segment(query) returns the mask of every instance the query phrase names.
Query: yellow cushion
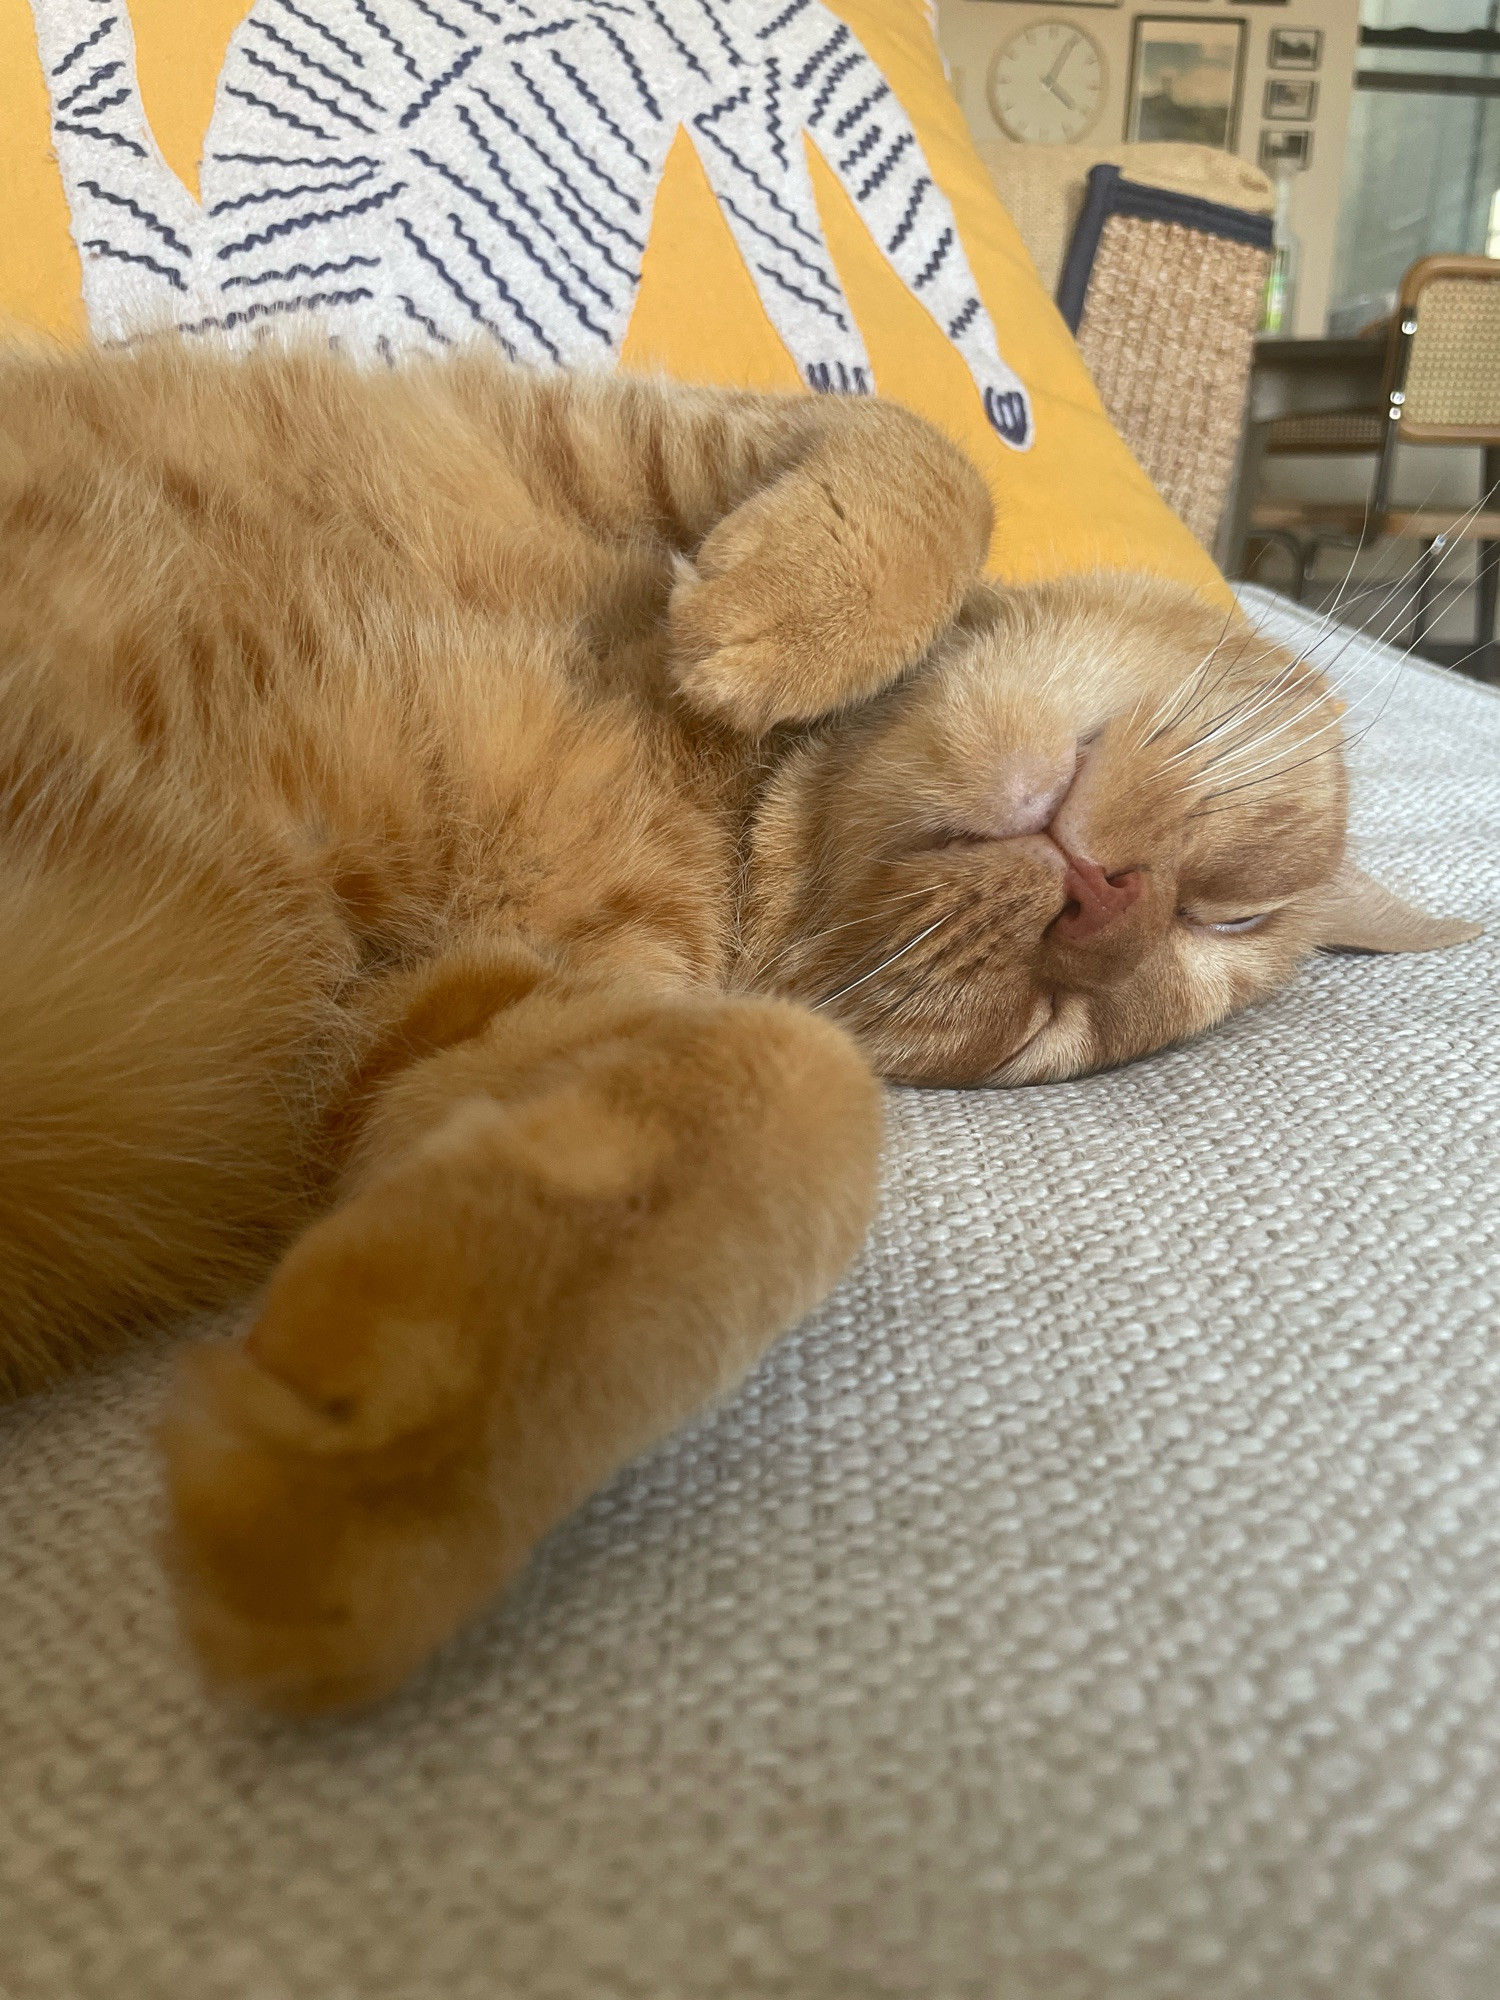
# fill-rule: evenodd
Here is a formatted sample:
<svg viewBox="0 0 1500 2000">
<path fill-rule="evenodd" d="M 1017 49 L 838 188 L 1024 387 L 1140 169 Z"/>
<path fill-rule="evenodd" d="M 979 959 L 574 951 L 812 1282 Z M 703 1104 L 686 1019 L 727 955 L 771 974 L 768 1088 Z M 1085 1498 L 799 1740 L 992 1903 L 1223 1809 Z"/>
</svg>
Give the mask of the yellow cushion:
<svg viewBox="0 0 1500 2000">
<path fill-rule="evenodd" d="M 916 408 L 962 443 L 986 472 L 998 503 L 992 570 L 1016 582 L 1100 566 L 1149 569 L 1217 595 L 1223 583 L 1109 426 L 1085 369 L 974 152 L 918 0 L 601 0 L 573 9 L 556 0 L 156 0 L 0 0 L 0 184 L 8 190 L 0 250 L 0 313 L 9 327 L 119 339 L 166 321 L 248 341 L 269 324 L 312 323 L 359 351 L 436 344 L 487 330 L 524 359 L 626 367 L 749 386 L 875 388 Z"/>
</svg>

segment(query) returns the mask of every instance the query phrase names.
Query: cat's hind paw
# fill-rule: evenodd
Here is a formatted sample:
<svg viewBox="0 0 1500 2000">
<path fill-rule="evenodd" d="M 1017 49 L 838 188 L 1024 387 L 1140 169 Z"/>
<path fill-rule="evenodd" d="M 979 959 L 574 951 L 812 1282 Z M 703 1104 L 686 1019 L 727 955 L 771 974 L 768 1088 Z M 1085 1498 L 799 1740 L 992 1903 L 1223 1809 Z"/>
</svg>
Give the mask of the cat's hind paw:
<svg viewBox="0 0 1500 2000">
<path fill-rule="evenodd" d="M 161 1432 L 170 1496 L 169 1556 L 185 1631 L 207 1679 L 224 1692 L 283 1713 L 310 1714 L 368 1702 L 396 1687 L 495 1585 L 499 1549 L 475 1365 L 458 1301 L 444 1314 L 426 1283 L 421 1323 L 403 1309 L 404 1231 L 379 1235 L 357 1201 L 309 1232 L 282 1266 L 248 1341 L 204 1344 L 185 1355 Z"/>
</svg>

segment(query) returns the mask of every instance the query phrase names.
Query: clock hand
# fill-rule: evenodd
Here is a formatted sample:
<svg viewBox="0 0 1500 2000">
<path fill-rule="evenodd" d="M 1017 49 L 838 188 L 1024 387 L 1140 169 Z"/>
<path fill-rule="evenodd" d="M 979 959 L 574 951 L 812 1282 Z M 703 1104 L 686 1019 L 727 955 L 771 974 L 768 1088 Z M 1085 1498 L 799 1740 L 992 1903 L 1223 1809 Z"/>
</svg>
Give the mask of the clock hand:
<svg viewBox="0 0 1500 2000">
<path fill-rule="evenodd" d="M 1056 81 L 1076 45 L 1070 40 L 1065 45 L 1053 65 L 1051 70 L 1042 81 L 1045 88 L 1055 90 Z"/>
<path fill-rule="evenodd" d="M 1057 84 L 1046 78 L 1043 83 L 1065 108 L 1072 110 L 1077 108 L 1074 100 Z"/>
</svg>

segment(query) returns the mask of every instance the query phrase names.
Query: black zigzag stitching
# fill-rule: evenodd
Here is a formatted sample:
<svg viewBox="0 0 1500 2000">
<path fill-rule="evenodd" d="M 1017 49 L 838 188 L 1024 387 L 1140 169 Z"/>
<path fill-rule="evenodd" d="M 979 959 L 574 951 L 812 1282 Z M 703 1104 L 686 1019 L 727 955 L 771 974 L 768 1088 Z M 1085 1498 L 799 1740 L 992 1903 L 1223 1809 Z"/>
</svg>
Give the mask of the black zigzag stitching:
<svg viewBox="0 0 1500 2000">
<path fill-rule="evenodd" d="M 325 98 L 295 76 L 247 48 L 242 51 L 245 60 L 254 67 L 274 76 L 331 114 L 344 120 L 369 136 L 374 136 L 373 129 L 358 115 L 348 111 L 334 101 Z"/>
<path fill-rule="evenodd" d="M 364 89 L 327 65 L 311 57 L 269 23 L 252 16 L 248 24 L 253 29 L 263 34 L 275 44 L 308 68 L 321 75 L 337 86 L 350 92 L 380 115 L 386 109 Z"/>
<path fill-rule="evenodd" d="M 913 135 L 909 131 L 901 135 L 857 192 L 856 200 L 863 201 L 885 181 L 902 154 L 913 142 Z"/>
<path fill-rule="evenodd" d="M 54 130 L 72 135 L 89 137 L 128 151 L 143 159 L 147 157 L 145 148 L 127 137 L 95 127 L 83 126 L 58 119 L 54 121 Z"/>
<path fill-rule="evenodd" d="M 786 143 L 779 110 L 780 98 L 780 77 L 778 60 L 773 54 L 765 60 L 765 123 L 772 150 L 785 171 L 787 167 Z"/>
<path fill-rule="evenodd" d="M 605 169 L 580 147 L 568 132 L 550 102 L 518 62 L 513 61 L 511 67 L 554 132 L 570 149 L 583 167 L 627 205 L 638 217 L 641 213 L 640 205 Z M 481 86 L 475 85 L 474 92 L 488 105 L 492 112 L 521 136 L 556 174 L 561 172 L 536 143 L 489 95 Z M 613 224 L 604 223 L 639 250 L 645 246 Z"/>
<path fill-rule="evenodd" d="M 272 224 L 264 231 L 223 247 L 216 254 L 219 260 L 259 247 L 284 235 L 310 227 L 378 209 L 406 188 L 406 182 L 396 182 L 390 187 L 346 207 L 288 218 Z"/>
<path fill-rule="evenodd" d="M 185 292 L 187 288 L 178 271 L 145 254 L 123 250 L 102 239 L 91 239 L 86 241 L 85 248 L 93 255 L 143 266 L 163 277 L 178 291 Z"/>
<path fill-rule="evenodd" d="M 445 18 L 436 8 L 429 4 L 429 0 L 410 0 L 410 4 L 416 7 L 418 11 L 432 20 L 443 29 L 461 40 L 467 40 L 467 36 L 462 29 Z"/>
<path fill-rule="evenodd" d="M 315 266 L 299 263 L 285 269 L 268 271 L 254 274 L 238 274 L 223 280 L 219 289 L 225 290 L 287 280 L 298 275 L 314 278 L 346 272 L 355 267 L 378 269 L 380 262 L 378 258 L 354 254 L 342 260 L 325 262 Z"/>
<path fill-rule="evenodd" d="M 182 241 L 170 227 L 132 198 L 106 189 L 94 180 L 81 180 L 79 185 L 99 200 L 125 209 L 157 234 L 173 249 L 186 256 L 191 256 L 190 246 Z"/>
<path fill-rule="evenodd" d="M 123 64 L 119 59 L 100 65 L 84 83 L 77 86 L 64 97 L 57 100 L 55 108 L 59 112 L 67 110 L 80 98 L 85 96 L 92 90 L 122 68 Z"/>
<path fill-rule="evenodd" d="M 868 128 L 863 138 L 845 155 L 837 162 L 840 173 L 847 173 L 884 138 L 884 129 L 877 121 Z"/>
<path fill-rule="evenodd" d="M 862 51 L 855 50 L 835 64 L 824 79 L 806 121 L 810 127 L 819 123 L 842 82 L 850 72 L 856 69 L 867 60 Z"/>
<path fill-rule="evenodd" d="M 578 25 L 576 19 L 556 21 L 528 29 L 511 31 L 501 37 L 502 46 L 516 45 L 570 30 Z"/>
<path fill-rule="evenodd" d="M 831 129 L 833 137 L 842 139 L 854 128 L 875 104 L 889 94 L 889 86 L 882 80 L 878 86 L 840 118 Z"/>
<path fill-rule="evenodd" d="M 764 41 L 781 30 L 809 4 L 809 0 L 790 0 L 790 4 L 769 23 L 757 31 L 757 38 Z"/>
<path fill-rule="evenodd" d="M 314 169 L 336 169 L 346 171 L 362 167 L 376 168 L 383 163 L 370 156 L 357 155 L 346 158 L 331 158 L 317 159 L 307 156 L 262 155 L 239 152 L 220 152 L 209 155 L 215 162 L 242 163 L 259 166 L 273 165 Z"/>
<path fill-rule="evenodd" d="M 180 324 L 176 331 L 191 335 L 213 330 L 226 330 L 265 318 L 321 308 L 325 306 L 351 304 L 373 299 L 374 295 L 368 288 L 361 286 L 351 290 L 319 293 L 284 301 L 257 302 L 219 317 L 207 317 L 197 322 Z"/>
<path fill-rule="evenodd" d="M 844 315 L 823 301 L 813 296 L 789 281 L 771 266 L 757 263 L 756 270 L 771 280 L 785 291 L 834 321 L 842 331 L 848 332 L 848 322 Z"/>
<path fill-rule="evenodd" d="M 846 25 L 840 24 L 834 32 L 807 60 L 793 78 L 794 87 L 800 90 L 805 88 L 819 67 L 849 39 L 849 31 Z"/>
<path fill-rule="evenodd" d="M 721 46 L 733 67 L 743 67 L 743 59 L 724 29 L 710 0 L 697 0 L 700 11 L 704 14 Z"/>
<path fill-rule="evenodd" d="M 756 235 L 762 237 L 795 263 L 834 296 L 839 296 L 838 288 L 825 272 L 800 253 L 795 246 L 788 244 L 758 223 L 737 205 L 729 195 L 720 195 L 720 205 Z"/>
<path fill-rule="evenodd" d="M 398 122 L 401 129 L 406 129 L 426 110 L 440 93 L 460 77 L 481 53 L 481 46 L 476 43 L 470 45 L 456 60 L 444 74 L 432 82 L 421 95 L 401 116 Z"/>
<path fill-rule="evenodd" d="M 351 0 L 357 12 L 378 36 L 393 49 L 409 74 L 420 82 L 422 78 L 420 71 L 403 44 L 390 28 L 374 12 L 368 4 L 368 0 Z"/>
<path fill-rule="evenodd" d="M 802 239 L 818 248 L 822 247 L 820 239 L 804 227 L 794 212 L 738 153 L 710 127 L 712 123 L 725 110 L 741 103 L 748 94 L 747 88 L 743 87 L 735 98 L 724 101 L 707 112 L 694 116 L 693 124 L 757 189 L 776 212 L 783 216 Z"/>
<path fill-rule="evenodd" d="M 513 345 L 485 315 L 479 305 L 464 289 L 438 256 L 401 215 L 395 218 L 398 227 L 420 257 L 434 268 L 441 279 L 467 309 L 473 319 L 501 345 L 511 359 L 517 359 L 517 351 Z"/>
<path fill-rule="evenodd" d="M 476 13 L 493 25 L 504 26 L 503 17 L 481 4 L 479 0 L 459 0 L 459 4 L 467 6 L 471 12 Z M 523 6 L 521 10 L 534 18 L 531 9 Z"/>
<path fill-rule="evenodd" d="M 293 4 L 293 0 L 278 0 L 278 4 L 287 12 L 343 54 L 357 67 L 365 67 L 363 56 L 356 51 L 353 46 L 314 17 Z"/>
<path fill-rule="evenodd" d="M 300 131 L 312 134 L 330 143 L 334 143 L 334 135 L 315 124 L 302 119 L 293 113 L 240 87 L 225 83 L 222 87 L 226 94 L 265 111 L 278 120 Z"/>
<path fill-rule="evenodd" d="M 528 313 L 500 274 L 496 272 L 478 244 L 463 228 L 458 217 L 450 212 L 448 219 L 454 230 L 455 234 L 489 278 L 516 318 L 528 328 L 554 361 L 561 363 L 561 353 L 537 321 Z"/>
<path fill-rule="evenodd" d="M 912 281 L 913 290 L 921 290 L 929 282 L 939 269 L 954 241 L 954 230 L 950 227 L 945 227 L 928 262 Z"/>
<path fill-rule="evenodd" d="M 516 183 L 466 107 L 461 104 L 456 107 L 458 117 L 483 155 L 491 170 L 517 203 L 554 245 L 575 275 L 607 309 L 613 308 L 614 301 L 570 254 L 523 189 Z"/>
<path fill-rule="evenodd" d="M 711 81 L 709 74 L 691 49 L 678 35 L 654 0 L 644 0 L 646 10 L 683 60 L 684 64 L 706 82 Z"/>
<path fill-rule="evenodd" d="M 419 324 L 430 337 L 446 347 L 453 344 L 450 338 L 441 332 L 436 323 L 420 311 L 410 297 L 404 294 L 397 294 L 398 299 L 404 309 L 406 316 Z"/>
<path fill-rule="evenodd" d="M 207 212 L 214 217 L 273 200 L 282 200 L 309 193 L 322 195 L 334 192 L 351 192 L 368 182 L 377 170 L 372 165 L 349 181 L 318 184 L 301 184 L 287 189 L 269 188 L 252 190 L 240 196 L 217 203 Z"/>
<path fill-rule="evenodd" d="M 579 97 L 592 109 L 599 120 L 643 170 L 650 172 L 650 164 L 607 111 L 574 66 L 554 48 L 547 51 L 549 58 L 555 67 L 569 79 Z"/>
<path fill-rule="evenodd" d="M 62 76 L 82 54 L 95 45 L 117 24 L 118 16 L 110 15 L 89 35 L 76 44 L 50 72 L 54 78 Z"/>
<path fill-rule="evenodd" d="M 548 189 L 553 204 L 572 225 L 575 230 L 605 262 L 633 287 L 639 283 L 640 273 L 639 268 L 632 269 L 620 263 L 607 245 L 593 236 L 556 187 Z M 605 228 L 613 228 L 586 200 L 571 182 L 561 183 L 587 212 Z"/>
<path fill-rule="evenodd" d="M 660 104 L 650 90 L 640 66 L 626 43 L 614 27 L 595 12 L 589 15 L 594 24 L 613 45 L 627 69 L 640 99 L 649 114 L 659 123 L 663 119 Z"/>
<path fill-rule="evenodd" d="M 929 178 L 923 174 L 916 181 L 902 217 L 886 246 L 888 255 L 893 255 L 909 234 L 914 225 L 917 212 L 932 184 Z"/>
<path fill-rule="evenodd" d="M 445 164 L 414 147 L 413 155 L 466 195 L 488 214 L 550 282 L 584 327 L 598 338 L 607 341 L 608 335 L 589 316 L 585 308 L 536 249 L 523 230 L 478 189 L 468 183 Z M 451 217 L 454 222 L 457 229 L 457 217 Z"/>
<path fill-rule="evenodd" d="M 948 338 L 955 340 L 961 336 L 981 309 L 979 298 L 971 296 L 958 314 L 950 323 L 947 329 Z"/>
<path fill-rule="evenodd" d="M 75 116 L 86 117 L 97 117 L 128 100 L 132 92 L 127 86 L 94 103 L 76 105 Z"/>
</svg>

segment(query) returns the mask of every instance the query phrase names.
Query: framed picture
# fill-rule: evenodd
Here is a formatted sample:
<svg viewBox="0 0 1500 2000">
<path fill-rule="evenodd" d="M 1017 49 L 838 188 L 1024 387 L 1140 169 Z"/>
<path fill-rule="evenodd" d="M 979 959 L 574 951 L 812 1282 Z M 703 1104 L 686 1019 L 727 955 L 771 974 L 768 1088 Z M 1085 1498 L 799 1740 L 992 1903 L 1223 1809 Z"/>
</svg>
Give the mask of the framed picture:
<svg viewBox="0 0 1500 2000">
<path fill-rule="evenodd" d="M 1313 136 L 1309 129 L 1262 129 L 1259 145 L 1259 163 L 1262 169 L 1274 177 L 1279 167 L 1287 166 L 1298 171 L 1305 169 L 1310 162 Z"/>
<path fill-rule="evenodd" d="M 1291 79 L 1271 78 L 1266 81 L 1264 97 L 1263 114 L 1267 119 L 1280 119 L 1306 122 L 1313 119 L 1316 111 L 1318 85 L 1313 79 Z"/>
<path fill-rule="evenodd" d="M 1314 71 L 1320 68 L 1323 37 L 1322 31 L 1297 28 L 1272 29 L 1269 34 L 1267 64 L 1270 69 Z"/>
<path fill-rule="evenodd" d="M 1172 17 L 1136 16 L 1134 27 L 1125 135 L 1129 141 L 1184 141 L 1229 150 L 1234 144 L 1240 109 L 1245 30 L 1243 21 L 1178 16 Z"/>
</svg>

